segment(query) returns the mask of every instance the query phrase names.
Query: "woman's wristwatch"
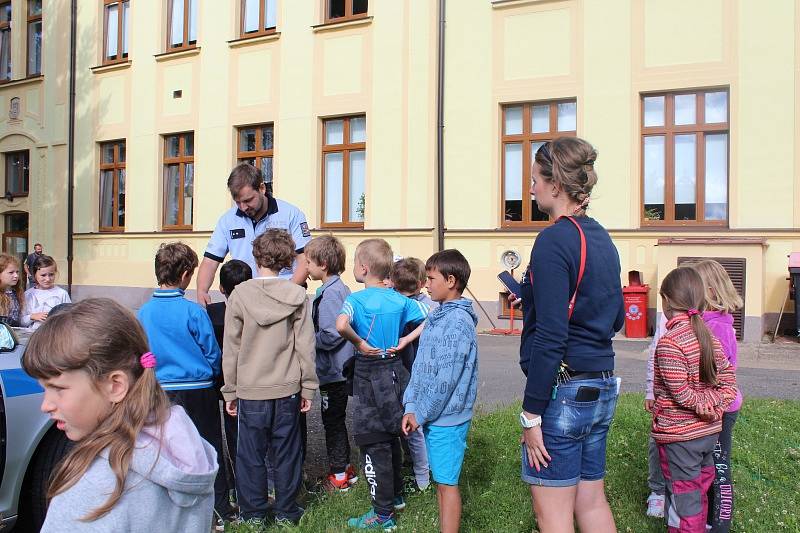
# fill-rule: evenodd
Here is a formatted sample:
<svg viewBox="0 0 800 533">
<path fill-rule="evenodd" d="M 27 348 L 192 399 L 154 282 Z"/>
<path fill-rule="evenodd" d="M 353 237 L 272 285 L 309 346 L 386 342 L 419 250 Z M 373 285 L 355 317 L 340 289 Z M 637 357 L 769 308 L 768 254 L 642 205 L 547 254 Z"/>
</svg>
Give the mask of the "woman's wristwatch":
<svg viewBox="0 0 800 533">
<path fill-rule="evenodd" d="M 537 415 L 530 419 L 525 416 L 524 412 L 521 412 L 519 416 L 520 416 L 520 423 L 523 428 L 527 429 L 535 427 L 540 426 L 542 422 L 541 416 Z"/>
</svg>

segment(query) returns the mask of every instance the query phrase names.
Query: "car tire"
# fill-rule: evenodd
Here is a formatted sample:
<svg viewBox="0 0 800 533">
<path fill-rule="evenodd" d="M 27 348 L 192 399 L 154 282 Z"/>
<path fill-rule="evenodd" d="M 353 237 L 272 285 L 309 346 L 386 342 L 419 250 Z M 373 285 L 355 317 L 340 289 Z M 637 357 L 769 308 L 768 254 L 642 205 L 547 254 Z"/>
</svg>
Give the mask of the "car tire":
<svg viewBox="0 0 800 533">
<path fill-rule="evenodd" d="M 20 494 L 18 520 L 13 533 L 38 533 L 43 525 L 47 509 L 47 491 L 52 472 L 72 447 L 72 442 L 67 439 L 66 434 L 53 426 L 46 433 L 42 439 L 28 467 Z"/>
</svg>

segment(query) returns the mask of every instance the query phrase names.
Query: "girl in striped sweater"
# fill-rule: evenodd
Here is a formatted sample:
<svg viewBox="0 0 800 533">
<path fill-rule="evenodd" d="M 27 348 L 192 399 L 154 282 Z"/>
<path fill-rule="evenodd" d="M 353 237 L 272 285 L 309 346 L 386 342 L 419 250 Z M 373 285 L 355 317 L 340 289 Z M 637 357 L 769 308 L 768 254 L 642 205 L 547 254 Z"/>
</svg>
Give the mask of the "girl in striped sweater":
<svg viewBox="0 0 800 533">
<path fill-rule="evenodd" d="M 735 399 L 737 390 L 734 369 L 725 356 L 719 341 L 713 337 L 700 314 L 705 308 L 705 286 L 698 272 L 689 267 L 678 267 L 667 275 L 661 285 L 662 308 L 668 320 L 665 333 L 660 339 L 656 348 L 654 369 L 654 395 L 652 435 L 658 445 L 659 459 L 666 483 L 666 515 L 669 532 L 705 532 L 708 506 L 707 493 L 714 479 L 713 453 L 722 425 L 722 414 Z"/>
</svg>

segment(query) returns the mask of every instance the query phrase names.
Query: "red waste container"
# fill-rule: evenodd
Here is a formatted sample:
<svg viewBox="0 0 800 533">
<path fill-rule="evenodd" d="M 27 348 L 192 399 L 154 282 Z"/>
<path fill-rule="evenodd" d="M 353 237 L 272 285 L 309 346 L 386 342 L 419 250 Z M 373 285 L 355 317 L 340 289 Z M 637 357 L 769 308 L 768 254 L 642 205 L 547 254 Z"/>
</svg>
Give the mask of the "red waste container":
<svg viewBox="0 0 800 533">
<path fill-rule="evenodd" d="M 629 338 L 643 338 L 647 336 L 647 318 L 649 285 L 641 285 L 641 274 L 637 271 L 629 271 L 629 286 L 623 287 L 623 294 L 625 314 L 625 335 Z"/>
</svg>

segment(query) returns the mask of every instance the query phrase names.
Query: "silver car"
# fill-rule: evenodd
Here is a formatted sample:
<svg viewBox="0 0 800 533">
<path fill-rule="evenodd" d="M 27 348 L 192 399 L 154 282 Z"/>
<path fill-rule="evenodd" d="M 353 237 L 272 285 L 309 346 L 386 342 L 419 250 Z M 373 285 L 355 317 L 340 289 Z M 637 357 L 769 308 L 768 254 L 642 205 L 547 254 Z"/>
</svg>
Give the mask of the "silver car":
<svg viewBox="0 0 800 533">
<path fill-rule="evenodd" d="M 54 467 L 67 451 L 70 445 L 63 432 L 56 429 L 48 415 L 39 410 L 44 393 L 37 381 L 25 373 L 21 366 L 21 359 L 30 333 L 24 330 L 15 330 L 20 344 L 11 351 L 0 352 L 0 480 L 0 531 L 5 532 L 12 530 L 16 533 L 39 532 L 46 512 L 46 492 L 48 480 Z"/>
</svg>

